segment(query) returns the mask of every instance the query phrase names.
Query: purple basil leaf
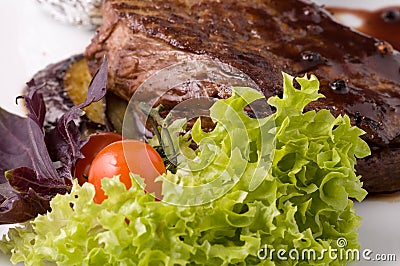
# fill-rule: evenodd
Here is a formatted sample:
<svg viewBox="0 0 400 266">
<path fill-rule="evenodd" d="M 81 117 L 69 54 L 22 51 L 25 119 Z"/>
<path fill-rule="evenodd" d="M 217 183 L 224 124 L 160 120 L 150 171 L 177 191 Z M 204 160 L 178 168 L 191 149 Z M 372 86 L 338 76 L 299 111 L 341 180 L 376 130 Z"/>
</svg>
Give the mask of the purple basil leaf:
<svg viewBox="0 0 400 266">
<path fill-rule="evenodd" d="M 53 161 L 58 161 L 62 163 L 62 167 L 58 169 L 60 175 L 67 179 L 72 179 L 71 172 L 75 165 L 75 163 L 78 159 L 83 157 L 80 149 L 85 142 L 81 138 L 79 129 L 73 121 L 75 119 L 82 115 L 81 109 L 89 105 L 93 102 L 98 101 L 105 97 L 108 78 L 108 73 L 107 69 L 108 67 L 107 60 L 105 59 L 97 72 L 94 76 L 88 88 L 88 93 L 86 101 L 78 106 L 74 107 L 60 118 L 55 128 L 48 133 L 45 140 L 50 155 Z"/>
<path fill-rule="evenodd" d="M 43 165 L 43 161 L 51 161 L 48 154 L 44 141 L 43 131 L 41 129 L 32 119 L 26 119 L 10 113 L 0 108 L 0 133 L 2 137 L 2 141 L 0 143 L 0 167 L 3 171 L 21 167 L 27 167 L 35 169 L 39 165 Z M 50 166 L 53 165 L 45 165 L 42 172 L 46 173 L 47 176 L 55 173 Z"/>
<path fill-rule="evenodd" d="M 81 136 L 79 129 L 76 125 L 73 120 L 82 115 L 82 111 L 74 107 L 67 113 L 60 118 L 55 128 L 50 131 L 46 136 L 45 140 L 47 147 L 49 153 L 51 158 L 55 162 L 60 162 L 61 166 L 58 170 L 59 174 L 65 179 L 72 181 L 72 175 L 71 173 L 76 161 L 80 158 L 82 158 L 82 154 L 80 150 L 83 142 Z"/>
<path fill-rule="evenodd" d="M 27 116 L 36 122 L 40 126 L 38 127 L 43 127 L 46 112 L 46 108 L 42 95 L 37 91 L 40 89 L 36 84 L 34 80 L 33 79 L 27 83 L 29 94 L 24 96 L 17 97 L 17 99 L 22 98 L 25 100 L 25 105 L 27 109 Z"/>
<path fill-rule="evenodd" d="M 70 190 L 72 185 L 72 170 L 77 160 L 82 156 L 80 151 L 83 141 L 80 137 L 80 133 L 73 120 L 83 114 L 81 109 L 105 96 L 105 90 L 107 83 L 107 64 L 106 59 L 93 79 L 89 88 L 87 101 L 77 107 L 74 107 L 60 118 L 55 128 L 46 135 L 42 127 L 45 115 L 45 104 L 40 93 L 40 87 L 37 87 L 33 80 L 28 83 L 31 89 L 28 95 L 24 96 L 28 118 L 23 118 L 8 112 L 0 108 L 0 134 L 2 138 L 0 145 L 0 224 L 22 222 L 44 213 L 50 208 L 49 201 L 58 193 L 64 194 Z M 62 165 L 56 169 L 55 163 Z"/>
<path fill-rule="evenodd" d="M 96 102 L 104 98 L 105 95 L 107 90 L 108 78 L 108 63 L 106 58 L 104 56 L 103 62 L 91 81 L 88 90 L 87 98 L 85 102 L 79 105 L 78 108 L 83 108 L 87 106 L 93 102 Z"/>
<path fill-rule="evenodd" d="M 39 194 L 44 196 L 48 195 L 52 196 L 56 194 L 63 194 L 70 190 L 70 184 L 63 184 L 55 179 L 48 180 L 47 179 L 45 183 L 44 180 L 40 180 L 41 176 L 36 173 L 33 169 L 26 167 L 21 167 L 16 169 L 5 172 L 5 175 L 11 186 L 18 191 L 23 192 L 27 192 L 32 189 Z"/>
<path fill-rule="evenodd" d="M 44 141 L 43 131 L 33 119 L 20 117 L 0 109 L 0 133 L 3 137 L 3 141 L 0 144 L 0 169 L 2 169 L 2 183 L 0 186 L 1 203 L 0 208 L 0 223 L 8 223 L 21 222 L 29 218 L 35 217 L 39 213 L 43 213 L 43 206 L 48 206 L 48 202 L 50 198 L 60 192 L 67 192 L 66 188 L 68 187 L 63 180 L 59 178 L 47 151 Z M 13 170 L 5 171 L 9 169 L 15 169 Z"/>
<path fill-rule="evenodd" d="M 1 197 L 0 212 L 0 224 L 8 224 L 22 222 L 34 218 L 39 214 L 44 214 L 51 208 L 49 203 L 51 199 L 50 197 L 46 198 L 42 197 L 30 188 L 27 192 L 22 193 L 15 190 L 11 187 L 9 183 L 0 184 L 0 193 Z"/>
</svg>

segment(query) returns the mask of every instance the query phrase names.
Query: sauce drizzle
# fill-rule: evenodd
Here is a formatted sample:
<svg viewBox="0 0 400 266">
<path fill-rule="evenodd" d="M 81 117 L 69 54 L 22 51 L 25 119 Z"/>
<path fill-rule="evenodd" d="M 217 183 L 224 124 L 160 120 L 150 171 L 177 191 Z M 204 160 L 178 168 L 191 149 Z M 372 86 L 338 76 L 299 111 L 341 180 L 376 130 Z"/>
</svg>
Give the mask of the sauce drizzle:
<svg viewBox="0 0 400 266">
<path fill-rule="evenodd" d="M 389 42 L 396 50 L 400 50 L 400 6 L 391 6 L 371 11 L 367 10 L 336 7 L 326 7 L 333 15 L 339 19 L 344 15 L 351 15 L 355 16 L 363 21 L 360 26 L 354 26 L 355 29 L 368 35 L 375 37 L 375 38 Z"/>
</svg>

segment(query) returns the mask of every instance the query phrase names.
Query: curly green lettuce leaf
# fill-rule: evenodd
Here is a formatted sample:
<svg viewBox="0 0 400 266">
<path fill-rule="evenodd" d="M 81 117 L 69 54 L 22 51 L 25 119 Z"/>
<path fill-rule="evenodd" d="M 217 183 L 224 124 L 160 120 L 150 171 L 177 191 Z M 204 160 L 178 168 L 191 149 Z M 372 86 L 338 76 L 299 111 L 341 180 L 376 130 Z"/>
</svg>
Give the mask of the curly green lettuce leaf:
<svg viewBox="0 0 400 266">
<path fill-rule="evenodd" d="M 369 155 L 369 148 L 360 137 L 364 131 L 350 125 L 348 116 L 333 117 L 328 110 L 303 112 L 304 107 L 309 103 L 323 96 L 318 93 L 319 84 L 315 76 L 296 78 L 302 89 L 293 88 L 293 77 L 284 74 L 284 93 L 282 99 L 273 96 L 267 102 L 277 109 L 274 114 L 263 118 L 249 118 L 242 109 L 263 95 L 249 88 L 233 88 L 232 98 L 216 101 L 211 110 L 211 117 L 218 124 L 212 132 L 206 133 L 202 131 L 199 122 L 192 129 L 191 136 L 199 148 L 195 151 L 191 150 L 189 135 L 173 135 L 176 148 L 180 150 L 179 166 L 176 174 L 169 173 L 162 177 L 164 201 L 156 202 L 151 195 L 145 194 L 137 181 L 128 191 L 117 177 L 103 179 L 103 187 L 108 197 L 101 205 L 93 203 L 94 187 L 88 183 L 81 187 L 75 183 L 70 194 L 56 196 L 51 202 L 52 211 L 9 232 L 0 245 L 3 252 L 11 252 L 11 262 L 24 261 L 26 265 L 41 265 L 43 261 L 52 261 L 60 265 L 344 265 L 347 261 L 319 255 L 330 248 L 337 248 L 336 240 L 344 237 L 347 241 L 346 249 L 358 249 L 357 232 L 361 220 L 353 207 L 353 199 L 360 201 L 367 195 L 354 169 L 356 159 Z M 306 258 L 281 260 L 275 256 L 261 256 L 265 248 L 279 250 L 315 250 L 316 258 Z M 177 133 L 186 124 L 181 119 L 169 127 L 170 133 Z M 202 187 L 213 182 L 218 186 Z M 131 175 L 136 180 L 141 177 Z"/>
</svg>

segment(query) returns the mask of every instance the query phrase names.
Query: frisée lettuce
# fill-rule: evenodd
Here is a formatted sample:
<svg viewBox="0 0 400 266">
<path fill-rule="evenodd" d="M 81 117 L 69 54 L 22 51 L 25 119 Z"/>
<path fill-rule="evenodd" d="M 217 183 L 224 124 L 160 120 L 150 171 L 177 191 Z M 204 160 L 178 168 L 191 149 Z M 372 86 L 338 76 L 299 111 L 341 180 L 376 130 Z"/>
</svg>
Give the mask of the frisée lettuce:
<svg viewBox="0 0 400 266">
<path fill-rule="evenodd" d="M 195 151 L 189 149 L 189 136 L 185 135 L 174 138 L 174 142 L 182 153 L 178 159 L 180 166 L 175 174 L 169 173 L 162 177 L 164 201 L 155 201 L 153 196 L 145 193 L 139 182 L 134 182 L 128 191 L 117 177 L 103 179 L 103 188 L 109 198 L 101 204 L 93 203 L 94 189 L 89 183 L 80 187 L 75 181 L 70 194 L 56 196 L 50 201 L 51 211 L 10 230 L 1 242 L 0 249 L 6 253 L 11 253 L 11 262 L 24 261 L 26 265 L 42 265 L 44 261 L 51 261 L 61 265 L 342 265 L 346 263 L 345 257 L 334 259 L 323 251 L 337 247 L 337 239 L 345 239 L 347 245 L 339 247 L 345 249 L 358 249 L 357 231 L 361 220 L 353 207 L 353 200 L 361 201 L 367 195 L 354 168 L 357 159 L 370 154 L 367 144 L 360 137 L 364 132 L 358 128 L 351 126 L 349 116 L 334 117 L 328 110 L 304 112 L 305 105 L 324 96 L 318 93 L 319 83 L 315 76 L 296 78 L 302 89 L 293 88 L 293 77 L 283 73 L 283 98 L 271 97 L 267 102 L 276 109 L 275 113 L 263 118 L 249 118 L 243 112 L 243 107 L 262 97 L 261 93 L 250 88 L 233 88 L 232 96 L 228 99 L 216 101 L 211 110 L 211 117 L 217 124 L 215 129 L 209 133 L 202 132 L 199 121 L 191 130 L 191 138 L 200 147 Z M 316 251 L 316 257 L 287 256 L 279 258 L 275 254 L 266 253 L 267 249 L 297 250 L 300 255 L 304 249 Z M 184 126 L 184 121 L 176 121 L 169 129 L 174 133 Z M 197 190 L 178 189 L 181 187 L 201 187 Z M 200 185 L 213 183 L 219 186 L 205 187 Z M 132 180 L 140 180 L 140 177 L 132 175 Z M 191 196 L 196 199 L 186 199 Z"/>
</svg>

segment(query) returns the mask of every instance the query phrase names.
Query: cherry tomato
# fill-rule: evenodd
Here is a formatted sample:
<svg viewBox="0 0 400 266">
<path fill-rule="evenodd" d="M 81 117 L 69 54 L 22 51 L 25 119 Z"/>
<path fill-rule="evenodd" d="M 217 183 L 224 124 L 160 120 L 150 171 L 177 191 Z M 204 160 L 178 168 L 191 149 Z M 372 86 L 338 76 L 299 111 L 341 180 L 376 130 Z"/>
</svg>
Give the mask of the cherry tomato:
<svg viewBox="0 0 400 266">
<path fill-rule="evenodd" d="M 95 187 L 96 193 L 94 199 L 95 203 L 100 203 L 107 197 L 101 187 L 101 180 L 104 178 L 110 178 L 117 175 L 120 175 L 120 181 L 124 183 L 128 190 L 131 186 L 130 172 L 140 175 L 144 180 L 146 186 L 145 191 L 150 193 L 154 193 L 157 199 L 161 200 L 162 196 L 161 194 L 162 184 L 163 183 L 154 181 L 157 177 L 166 172 L 163 160 L 154 148 L 144 142 L 133 140 L 123 140 L 108 145 L 97 154 L 92 163 L 89 171 L 88 182 L 92 183 Z"/>
<path fill-rule="evenodd" d="M 74 176 L 78 179 L 78 183 L 81 185 L 86 182 L 89 174 L 90 165 L 95 157 L 103 148 L 112 143 L 118 141 L 122 140 L 122 136 L 119 134 L 111 132 L 100 132 L 102 133 L 97 133 L 90 135 L 88 141 L 81 149 L 81 151 L 86 158 L 79 159 L 75 165 Z"/>
</svg>

